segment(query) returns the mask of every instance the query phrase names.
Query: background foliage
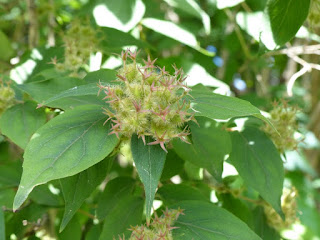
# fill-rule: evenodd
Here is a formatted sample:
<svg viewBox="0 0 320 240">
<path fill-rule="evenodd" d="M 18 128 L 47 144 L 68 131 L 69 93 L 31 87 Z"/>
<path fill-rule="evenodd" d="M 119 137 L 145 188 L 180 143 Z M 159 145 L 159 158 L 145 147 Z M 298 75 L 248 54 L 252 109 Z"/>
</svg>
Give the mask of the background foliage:
<svg viewBox="0 0 320 240">
<path fill-rule="evenodd" d="M 0 0 L 0 215 L 0 240 L 9 239 L 142 239 L 148 235 L 155 239 L 320 239 L 320 180 L 319 176 L 320 144 L 320 78 L 319 74 L 320 36 L 320 4 L 319 0 L 136 0 L 25 0 Z M 182 67 L 187 76 L 186 83 L 192 90 L 185 99 L 191 103 L 196 121 L 186 125 L 191 134 L 186 138 L 192 145 L 175 138 L 166 145 L 167 153 L 158 145 L 147 145 L 135 134 L 128 140 L 109 133 L 113 124 L 103 112 L 102 108 L 107 106 L 97 85 L 117 84 L 117 74 L 123 71 L 120 52 L 127 49 L 141 51 L 137 60 L 139 64 L 144 64 L 141 58 L 157 59 L 156 64 L 172 74 L 176 71 L 172 66 Z"/>
</svg>

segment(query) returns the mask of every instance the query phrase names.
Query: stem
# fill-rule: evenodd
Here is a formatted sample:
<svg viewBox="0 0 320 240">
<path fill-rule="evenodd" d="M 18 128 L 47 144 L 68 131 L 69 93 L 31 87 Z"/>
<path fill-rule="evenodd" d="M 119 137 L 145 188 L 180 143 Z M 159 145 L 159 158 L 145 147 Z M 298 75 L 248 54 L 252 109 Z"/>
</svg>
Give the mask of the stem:
<svg viewBox="0 0 320 240">
<path fill-rule="evenodd" d="M 37 45 L 38 41 L 38 25 L 36 7 L 35 0 L 27 0 L 27 6 L 29 21 L 29 34 L 28 38 L 29 46 L 30 49 L 34 48 Z"/>
</svg>

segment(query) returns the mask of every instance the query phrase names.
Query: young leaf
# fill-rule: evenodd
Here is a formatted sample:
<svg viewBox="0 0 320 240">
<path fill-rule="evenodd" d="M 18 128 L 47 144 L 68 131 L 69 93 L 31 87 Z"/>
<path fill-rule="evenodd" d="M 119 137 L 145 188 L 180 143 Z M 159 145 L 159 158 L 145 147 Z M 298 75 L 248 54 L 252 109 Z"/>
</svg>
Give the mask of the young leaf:
<svg viewBox="0 0 320 240">
<path fill-rule="evenodd" d="M 63 218 L 61 222 L 60 229 L 60 233 L 65 228 L 68 223 L 72 218 L 76 212 L 81 206 L 83 202 L 84 202 L 103 180 L 106 176 L 109 163 L 110 165 L 111 158 L 107 158 L 84 171 L 73 176 L 62 179 L 60 181 L 61 186 L 65 202 L 65 209 Z"/>
<path fill-rule="evenodd" d="M 113 135 L 108 135 L 110 128 L 110 123 L 103 126 L 106 116 L 102 113 L 100 108 L 89 106 L 81 106 L 56 117 L 43 126 L 34 134 L 25 150 L 23 166 L 23 172 L 19 188 L 13 206 L 15 210 L 20 207 L 35 186 L 42 184 L 54 179 L 62 178 L 74 175 L 84 170 L 97 163 L 110 154 L 118 142 L 117 138 Z"/>
<path fill-rule="evenodd" d="M 236 168 L 240 175 L 248 186 L 250 186 L 260 193 L 261 196 L 281 215 L 283 215 L 281 208 L 280 198 L 282 194 L 284 175 L 283 163 L 277 150 L 272 142 L 264 133 L 253 127 L 248 127 L 242 132 L 231 132 L 232 148 L 229 160 Z"/>
<path fill-rule="evenodd" d="M 146 199 L 146 210 L 147 222 L 150 218 L 152 205 L 158 184 L 161 176 L 165 161 L 166 156 L 166 152 L 158 145 L 144 145 L 142 138 L 138 139 L 138 135 L 133 135 L 131 142 L 131 149 L 133 158 L 137 171 L 142 182 L 144 186 Z"/>
<path fill-rule="evenodd" d="M 142 220 L 143 206 L 144 202 L 142 198 L 138 197 L 131 196 L 127 196 L 121 199 L 113 210 L 108 216 L 105 221 L 102 232 L 100 236 L 100 240 L 111 240 L 116 239 L 123 234 L 127 237 L 130 236 L 130 231 L 128 230 L 131 226 L 135 226 L 140 224 Z"/>
<path fill-rule="evenodd" d="M 119 201 L 124 197 L 132 195 L 134 187 L 135 187 L 135 180 L 131 178 L 127 177 L 118 177 L 108 182 L 104 190 L 104 191 L 100 197 L 98 202 L 97 213 L 97 218 L 102 221 L 105 218 L 113 211 L 113 209 L 117 207 Z"/>
<path fill-rule="evenodd" d="M 24 149 L 29 141 L 33 133 L 46 122 L 46 117 L 44 109 L 37 109 L 37 104 L 28 100 L 26 103 L 18 104 L 6 110 L 2 116 L 0 120 L 0 126 L 1 132 L 9 138 L 20 147 Z"/>
<path fill-rule="evenodd" d="M 223 163 L 225 155 L 230 153 L 231 149 L 231 143 L 230 138 L 227 132 L 221 129 L 221 127 L 216 126 L 217 123 L 213 120 L 203 117 L 196 117 L 198 124 L 199 122 L 200 127 L 194 122 L 189 123 L 191 129 L 193 144 L 189 144 L 185 143 L 178 139 L 173 141 L 173 145 L 176 152 L 181 158 L 192 163 L 197 166 L 205 168 L 219 181 L 221 180 L 221 176 L 223 167 Z"/>
<path fill-rule="evenodd" d="M 269 0 L 267 8 L 270 20 L 271 27 L 275 41 L 279 45 L 283 45 L 287 42 L 293 38 L 308 16 L 310 4 L 310 0 Z"/>
<path fill-rule="evenodd" d="M 179 228 L 173 230 L 173 239 L 178 240 L 192 239 L 195 240 L 237 240 L 241 239 L 252 240 L 261 240 L 261 238 L 254 233 L 246 224 L 229 212 L 208 202 L 200 201 L 183 201 L 169 207 L 175 209 L 183 209 L 183 215 L 180 215 L 174 226 Z"/>
</svg>

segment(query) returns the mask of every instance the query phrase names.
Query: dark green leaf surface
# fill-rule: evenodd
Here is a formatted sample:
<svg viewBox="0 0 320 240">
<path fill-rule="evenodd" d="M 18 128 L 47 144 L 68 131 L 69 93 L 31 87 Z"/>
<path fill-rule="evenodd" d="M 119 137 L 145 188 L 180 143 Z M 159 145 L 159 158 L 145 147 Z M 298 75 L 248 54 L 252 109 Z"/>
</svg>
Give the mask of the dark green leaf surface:
<svg viewBox="0 0 320 240">
<path fill-rule="evenodd" d="M 200 126 L 193 122 L 189 123 L 191 129 L 193 144 L 189 144 L 185 143 L 178 139 L 173 140 L 173 144 L 174 148 L 177 154 L 183 159 L 190 162 L 199 167 L 206 168 L 217 180 L 221 180 L 221 176 L 223 168 L 223 163 L 225 155 L 230 153 L 231 149 L 231 143 L 230 138 L 228 133 L 220 128 L 215 121 L 204 117 L 198 117 L 197 120 Z"/>
<path fill-rule="evenodd" d="M 104 190 L 104 191 L 100 197 L 98 202 L 97 213 L 97 219 L 102 220 L 108 216 L 118 204 L 119 201 L 123 198 L 131 195 L 135 186 L 135 180 L 131 178 L 127 177 L 118 177 L 108 182 Z"/>
<path fill-rule="evenodd" d="M 218 207 L 211 203 L 200 201 L 184 201 L 169 207 L 175 209 L 180 208 L 184 210 L 184 215 L 180 215 L 174 226 L 179 228 L 173 230 L 173 238 L 176 240 L 184 240 L 188 239 L 199 240 L 237 240 L 241 239 L 250 240 L 261 240 L 261 238 L 254 233 L 246 224 L 226 210 Z"/>
<path fill-rule="evenodd" d="M 204 196 L 197 188 L 192 187 L 185 184 L 168 184 L 163 186 L 158 190 L 157 194 L 159 194 L 166 205 L 170 205 L 186 200 L 194 200 L 209 201 L 209 199 Z"/>
<path fill-rule="evenodd" d="M 22 163 L 18 161 L 14 162 L 10 162 L 3 165 L 0 165 L 0 189 L 5 188 L 11 187 L 15 187 L 19 185 L 20 177 L 21 179 L 22 167 Z"/>
<path fill-rule="evenodd" d="M 280 199 L 282 192 L 284 177 L 284 173 L 283 164 L 279 154 L 273 143 L 271 141 L 265 134 L 258 129 L 252 127 L 248 127 L 242 132 L 231 132 L 232 146 L 232 151 L 230 155 L 230 161 L 236 168 L 240 175 L 248 186 L 250 186 L 260 193 L 263 198 L 272 205 L 273 208 L 280 214 L 282 214 Z"/>
<path fill-rule="evenodd" d="M 30 197 L 31 200 L 38 204 L 44 205 L 46 206 L 59 207 L 63 206 L 63 200 L 61 195 L 55 194 L 54 194 L 50 191 L 49 186 L 48 184 L 43 184 L 45 185 L 42 185 L 35 187 L 35 189 L 31 192 Z"/>
<path fill-rule="evenodd" d="M 46 117 L 44 109 L 36 109 L 37 105 L 36 103 L 30 101 L 24 102 L 26 103 L 16 105 L 7 110 L 0 118 L 0 128 L 2 133 L 8 137 L 15 143 L 23 149 L 25 148 L 31 137 L 34 132 L 46 122 Z"/>
<path fill-rule="evenodd" d="M 167 154 L 165 163 L 163 171 L 161 177 L 161 181 L 165 181 L 178 174 L 183 170 L 184 162 L 173 150 L 168 150 L 168 154 Z"/>
<path fill-rule="evenodd" d="M 116 136 L 112 135 L 108 135 L 110 127 L 110 123 L 103 126 L 106 116 L 102 113 L 100 108 L 89 106 L 82 106 L 54 118 L 41 128 L 34 134 L 25 151 L 24 158 L 22 179 L 14 202 L 14 209 L 20 207 L 35 186 L 49 181 L 74 175 L 88 168 L 97 163 L 107 156 L 114 148 L 118 142 Z"/>
<path fill-rule="evenodd" d="M 131 233 L 128 229 L 132 226 L 140 225 L 142 218 L 143 208 L 144 202 L 142 198 L 131 196 L 126 196 L 118 202 L 117 206 L 113 210 L 106 219 L 103 228 L 102 232 L 100 236 L 100 240 L 111 240 L 116 239 L 124 234 L 127 239 Z"/>
<path fill-rule="evenodd" d="M 103 180 L 106 177 L 108 166 L 112 158 L 107 158 L 84 171 L 73 176 L 65 178 L 60 180 L 62 190 L 65 202 L 65 208 L 64 215 L 60 227 L 60 232 L 64 229 L 68 223 L 72 218 L 76 212 L 81 206 L 83 202 L 84 202 Z"/>
<path fill-rule="evenodd" d="M 310 0 L 268 0 L 268 12 L 270 20 L 272 32 L 273 32 L 273 37 L 278 45 L 283 45 L 289 41 L 293 38 L 308 16 L 310 4 Z"/>
<path fill-rule="evenodd" d="M 166 156 L 166 152 L 162 149 L 161 149 L 160 145 L 144 145 L 142 138 L 138 139 L 137 135 L 133 135 L 131 142 L 131 147 L 133 159 L 138 173 L 141 180 L 144 186 L 146 199 L 146 215 L 148 220 L 150 218 L 152 205 L 157 187 L 161 176 L 165 161 Z"/>
<path fill-rule="evenodd" d="M 235 117 L 252 116 L 261 115 L 260 111 L 250 103 L 244 100 L 239 99 L 234 97 L 229 97 L 213 93 L 203 86 L 198 85 L 191 90 L 191 94 L 194 99 L 192 99 L 192 106 L 196 111 L 196 116 L 204 116 L 213 119 L 219 119 L 224 120 Z"/>
<path fill-rule="evenodd" d="M 62 233 L 59 234 L 59 240 L 80 240 L 81 238 L 81 225 L 79 221 L 75 216 L 70 222 L 69 224 Z"/>
</svg>

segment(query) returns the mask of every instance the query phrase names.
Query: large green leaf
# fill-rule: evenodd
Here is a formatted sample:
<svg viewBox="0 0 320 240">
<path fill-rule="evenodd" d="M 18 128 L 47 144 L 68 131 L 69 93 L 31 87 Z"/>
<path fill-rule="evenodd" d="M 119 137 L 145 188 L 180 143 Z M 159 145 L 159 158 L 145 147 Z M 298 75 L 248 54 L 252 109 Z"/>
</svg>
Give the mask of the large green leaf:
<svg viewBox="0 0 320 240">
<path fill-rule="evenodd" d="M 140 225 L 142 220 L 143 206 L 144 202 L 142 198 L 138 197 L 130 196 L 126 196 L 119 201 L 117 205 L 113 210 L 108 216 L 105 221 L 102 232 L 100 236 L 100 240 L 111 240 L 116 239 L 124 234 L 126 238 L 130 236 L 130 232 L 128 229 L 132 226 Z"/>
<path fill-rule="evenodd" d="M 3 165 L 2 163 L 0 166 L 0 189 L 5 188 L 11 187 L 15 187 L 19 185 L 20 177 L 21 179 L 22 167 L 22 163 L 19 161 L 11 161 Z M 0 149 L 1 154 L 4 154 L 2 153 Z M 0 156 L 2 157 L 4 155 Z"/>
<path fill-rule="evenodd" d="M 283 215 L 281 208 L 280 198 L 282 194 L 284 175 L 283 163 L 277 150 L 271 140 L 262 132 L 258 129 L 251 127 L 246 127 L 244 131 L 240 132 L 231 132 L 232 145 L 232 149 L 229 160 L 236 168 L 240 175 L 248 186 L 250 186 L 260 193 L 263 198 L 272 205 L 273 208 L 281 215 Z"/>
<path fill-rule="evenodd" d="M 114 148 L 118 142 L 117 138 L 113 135 L 108 135 L 110 127 L 110 123 L 103 126 L 106 116 L 102 113 L 100 108 L 89 106 L 82 106 L 69 111 L 51 120 L 34 134 L 25 151 L 24 158 L 22 179 L 14 202 L 14 209 L 20 207 L 34 187 L 52 180 L 66 177 L 74 175 L 84 170 L 97 163 L 107 156 Z"/>
<path fill-rule="evenodd" d="M 269 0 L 267 7 L 274 39 L 278 45 L 282 45 L 289 41 L 293 38 L 308 16 L 310 4 L 310 0 Z"/>
<path fill-rule="evenodd" d="M 0 210 L 0 240 L 5 240 L 5 222 L 4 213 L 1 207 Z"/>
<path fill-rule="evenodd" d="M 14 54 L 14 51 L 12 47 L 11 42 L 5 34 L 0 30 L 0 50 L 1 54 L 0 56 L 0 60 L 6 61 L 10 59 Z"/>
<path fill-rule="evenodd" d="M 195 0 L 165 0 L 168 4 L 189 14 L 193 16 L 201 19 L 203 23 L 206 34 L 210 34 L 211 29 L 210 18 L 207 13 L 203 11 Z"/>
<path fill-rule="evenodd" d="M 37 104 L 33 102 L 28 101 L 21 104 L 17 104 L 4 112 L 0 119 L 0 128 L 2 133 L 8 137 L 15 143 L 19 146 L 24 149 L 29 141 L 33 133 L 46 122 L 46 117 L 45 113 L 43 109 L 36 109 Z"/>
<path fill-rule="evenodd" d="M 202 240 L 237 240 L 241 239 L 250 240 L 261 240 L 245 223 L 224 209 L 218 207 L 211 203 L 200 201 L 184 201 L 169 207 L 175 209 L 180 208 L 184 210 L 184 215 L 180 215 L 174 226 L 179 228 L 173 230 L 173 236 L 175 240 L 185 239 Z"/>
<path fill-rule="evenodd" d="M 167 184 L 163 186 L 158 190 L 157 194 L 159 194 L 166 205 L 170 205 L 186 200 L 194 200 L 209 201 L 198 189 L 184 184 Z"/>
<path fill-rule="evenodd" d="M 100 197 L 98 202 L 97 213 L 97 219 L 102 220 L 108 216 L 113 210 L 117 205 L 119 201 L 120 200 L 126 196 L 128 196 L 132 195 L 135 185 L 135 180 L 131 178 L 127 177 L 118 177 L 108 182 L 104 190 L 104 191 Z"/>
<path fill-rule="evenodd" d="M 153 30 L 154 31 L 173 39 L 190 47 L 204 54 L 209 56 L 213 56 L 214 54 L 200 47 L 196 38 L 193 34 L 188 31 L 169 21 L 162 20 L 151 18 L 146 18 L 142 20 L 142 24 L 146 27 Z"/>
<path fill-rule="evenodd" d="M 150 218 L 152 205 L 157 187 L 161 176 L 165 161 L 166 156 L 166 152 L 162 149 L 161 149 L 160 145 L 144 145 L 144 144 L 141 138 L 139 140 L 137 135 L 133 135 L 131 142 L 131 149 L 133 158 L 137 171 L 142 182 L 144 186 L 146 199 L 146 212 L 147 220 L 151 219 Z"/>
<path fill-rule="evenodd" d="M 260 111 L 249 102 L 233 97 L 229 97 L 213 93 L 203 86 L 201 85 L 197 85 L 192 89 L 191 94 L 193 98 L 191 105 L 196 112 L 195 115 L 200 116 L 204 116 L 213 119 L 221 119 L 223 120 L 235 117 L 252 116 L 257 116 L 261 115 Z"/>
<path fill-rule="evenodd" d="M 173 140 L 173 144 L 174 148 L 177 154 L 183 159 L 190 162 L 199 167 L 205 168 L 219 181 L 221 180 L 221 176 L 223 168 L 223 163 L 225 156 L 230 153 L 231 149 L 231 143 L 230 138 L 227 132 L 221 129 L 221 127 L 217 126 L 217 122 L 214 121 L 205 117 L 196 117 L 199 126 L 193 122 L 189 123 L 192 135 L 192 140 L 193 144 L 189 144 L 185 143 L 178 139 Z"/>
<path fill-rule="evenodd" d="M 63 218 L 61 222 L 60 229 L 60 233 L 65 228 L 76 212 L 81 206 L 83 202 L 84 202 L 103 180 L 106 177 L 108 166 L 112 158 L 107 158 L 84 171 L 73 176 L 65 178 L 60 180 L 62 190 L 65 202 L 65 209 Z"/>
</svg>

